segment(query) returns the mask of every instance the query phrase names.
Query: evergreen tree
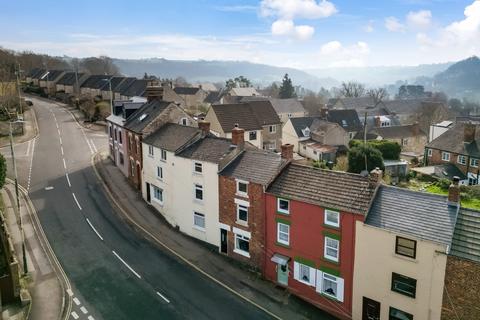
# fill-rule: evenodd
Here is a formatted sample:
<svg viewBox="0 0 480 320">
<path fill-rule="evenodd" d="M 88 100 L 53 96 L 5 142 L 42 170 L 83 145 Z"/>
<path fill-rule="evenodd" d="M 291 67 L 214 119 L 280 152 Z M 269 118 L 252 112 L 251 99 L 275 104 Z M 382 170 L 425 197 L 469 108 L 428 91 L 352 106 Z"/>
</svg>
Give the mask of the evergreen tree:
<svg viewBox="0 0 480 320">
<path fill-rule="evenodd" d="M 348 172 L 357 173 L 361 173 L 365 169 L 365 157 L 367 161 L 367 167 L 368 172 L 369 172 L 377 167 L 383 170 L 384 168 L 384 164 L 382 154 L 379 150 L 368 144 L 366 145 L 361 145 L 351 148 L 348 153 Z"/>
<path fill-rule="evenodd" d="M 280 86 L 279 93 L 279 97 L 282 99 L 284 99 L 296 97 L 295 90 L 292 84 L 292 81 L 286 73 L 282 81 L 282 85 Z"/>
</svg>

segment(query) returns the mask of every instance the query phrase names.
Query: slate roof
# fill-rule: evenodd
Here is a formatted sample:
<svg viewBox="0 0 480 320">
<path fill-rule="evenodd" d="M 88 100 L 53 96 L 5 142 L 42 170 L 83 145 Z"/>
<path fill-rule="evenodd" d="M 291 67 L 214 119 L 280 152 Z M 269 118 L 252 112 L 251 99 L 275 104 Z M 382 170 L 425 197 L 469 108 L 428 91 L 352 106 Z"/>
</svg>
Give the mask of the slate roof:
<svg viewBox="0 0 480 320">
<path fill-rule="evenodd" d="M 201 88 L 195 87 L 176 87 L 172 90 L 176 93 L 180 95 L 195 95 L 200 89 Z"/>
<path fill-rule="evenodd" d="M 116 91 L 114 90 L 127 78 L 123 77 L 112 77 L 111 80 L 111 85 L 112 91 Z M 110 88 L 107 81 L 106 86 L 103 87 L 103 90 L 110 90 Z"/>
<path fill-rule="evenodd" d="M 453 237 L 450 254 L 462 258 L 478 262 L 480 262 L 480 211 L 471 209 L 461 208 L 457 220 Z"/>
<path fill-rule="evenodd" d="M 224 132 L 231 132 L 236 123 L 245 130 L 260 130 L 263 125 L 279 124 L 280 120 L 272 105 L 269 101 L 251 101 L 247 103 L 231 104 L 224 104 L 212 105 L 212 108 Z"/>
<path fill-rule="evenodd" d="M 277 114 L 288 113 L 297 113 L 301 112 L 306 113 L 306 112 L 302 105 L 296 98 L 284 99 L 277 99 L 271 98 L 270 101 Z"/>
<path fill-rule="evenodd" d="M 418 192 L 406 189 L 381 185 L 366 219 L 366 224 L 407 235 L 411 235 L 417 238 L 432 241 L 446 245 L 450 245 L 452 240 L 457 214 L 458 208 L 447 205 L 447 197 L 445 196 L 422 192 Z"/>
<path fill-rule="evenodd" d="M 132 82 L 132 84 L 122 91 L 121 90 L 121 95 L 130 97 L 135 96 L 142 96 L 145 92 L 147 85 L 148 80 L 142 79 L 134 79 L 136 80 Z"/>
<path fill-rule="evenodd" d="M 36 73 L 32 75 L 32 79 L 40 79 L 47 71 L 44 69 L 37 69 L 37 72 Z"/>
<path fill-rule="evenodd" d="M 306 128 L 310 128 L 310 127 L 315 119 L 318 119 L 318 117 L 299 117 L 297 118 L 290 118 L 289 121 L 291 122 L 294 129 L 298 137 L 302 138 L 305 137 L 302 131 Z"/>
<path fill-rule="evenodd" d="M 235 96 L 257 96 L 261 95 L 256 91 L 256 89 L 252 87 L 247 87 L 243 88 L 232 88 L 230 91 L 230 95 Z"/>
<path fill-rule="evenodd" d="M 108 85 L 108 81 L 106 81 L 112 77 L 113 76 L 105 75 L 91 75 L 91 76 L 87 78 L 81 86 L 82 88 L 101 89 L 106 85 Z"/>
<path fill-rule="evenodd" d="M 32 77 L 34 76 L 42 70 L 43 69 L 37 68 L 33 68 L 27 73 L 26 77 Z"/>
<path fill-rule="evenodd" d="M 473 157 L 480 158 L 480 125 L 476 125 L 475 139 L 473 142 L 469 143 L 464 142 L 464 129 L 465 123 L 456 123 L 453 127 L 429 143 L 428 143 L 426 147 L 429 148 L 441 150 L 454 153 L 473 156 Z"/>
<path fill-rule="evenodd" d="M 212 91 L 210 92 L 209 92 L 204 101 L 206 103 L 212 104 L 218 102 L 220 100 L 221 94 L 219 91 Z"/>
<path fill-rule="evenodd" d="M 75 72 L 66 72 L 57 82 L 57 84 L 63 85 L 67 85 L 71 86 L 75 84 L 76 80 Z M 80 82 L 81 77 L 85 76 L 84 75 L 84 73 L 77 73 L 77 76 Z"/>
<path fill-rule="evenodd" d="M 366 214 L 369 208 L 374 195 L 375 187 L 367 177 L 363 177 L 357 174 L 348 173 L 329 170 L 324 170 L 292 163 L 277 177 L 267 190 L 267 192 L 278 196 L 305 202 L 326 208 L 330 208 L 351 213 Z"/>
<path fill-rule="evenodd" d="M 62 70 L 50 70 L 44 74 L 43 75 L 40 79 L 43 80 L 54 81 L 61 76 L 64 71 Z"/>
<path fill-rule="evenodd" d="M 401 114 L 411 114 L 416 112 L 421 108 L 423 100 L 425 99 L 398 99 L 394 100 L 390 100 L 382 101 L 384 106 L 390 112 L 388 113 Z"/>
<path fill-rule="evenodd" d="M 365 113 L 366 111 L 369 116 L 378 115 L 388 115 L 388 111 L 385 108 L 382 102 L 375 104 L 374 99 L 370 97 L 351 97 L 347 98 L 342 98 L 338 99 L 334 102 L 329 100 L 329 106 L 331 102 L 332 103 L 331 107 L 335 104 L 342 106 L 340 107 L 335 107 L 335 109 L 355 109 L 361 118 Z"/>
<path fill-rule="evenodd" d="M 169 106 L 171 102 L 167 102 L 158 100 L 154 100 L 145 104 L 128 117 L 124 127 L 127 129 L 137 133 L 142 133 L 143 129 Z"/>
<path fill-rule="evenodd" d="M 418 135 L 426 135 L 420 128 L 415 128 L 416 124 L 411 125 L 395 126 L 385 127 L 381 127 L 373 128 L 370 133 L 378 135 L 385 139 L 398 139 L 412 137 L 418 136 L 414 133 L 418 130 Z"/>
<path fill-rule="evenodd" d="M 264 150 L 255 150 L 246 150 L 240 155 L 219 174 L 224 176 L 228 176 L 247 181 L 263 185 L 265 186 L 269 184 L 287 162 L 286 160 L 276 153 Z"/>
<path fill-rule="evenodd" d="M 201 130 L 195 127 L 190 127 L 172 123 L 168 123 L 166 124 L 143 140 L 144 143 L 163 149 L 174 152 L 180 148 L 185 145 L 190 141 L 201 134 Z"/>
<path fill-rule="evenodd" d="M 137 79 L 133 77 L 125 77 L 123 83 L 122 81 L 119 85 L 111 89 L 115 92 L 120 93 L 128 88 L 131 84 L 137 80 Z"/>
<path fill-rule="evenodd" d="M 444 163 L 446 164 L 438 165 L 434 166 L 434 170 L 433 174 L 435 177 L 452 180 L 454 176 L 458 176 L 459 177 L 461 181 L 467 179 L 467 176 L 455 165 L 451 163 Z"/>
<path fill-rule="evenodd" d="M 181 152 L 180 151 L 179 156 L 196 160 L 209 162 L 216 163 L 216 164 L 220 163 L 224 156 L 235 148 L 231 143 L 230 139 L 219 138 L 208 136 L 193 144 Z"/>
<path fill-rule="evenodd" d="M 327 121 L 337 123 L 348 132 L 358 131 L 362 129 L 363 127 L 358 115 L 357 111 L 353 109 L 347 109 L 343 110 L 329 110 L 327 116 Z"/>
</svg>

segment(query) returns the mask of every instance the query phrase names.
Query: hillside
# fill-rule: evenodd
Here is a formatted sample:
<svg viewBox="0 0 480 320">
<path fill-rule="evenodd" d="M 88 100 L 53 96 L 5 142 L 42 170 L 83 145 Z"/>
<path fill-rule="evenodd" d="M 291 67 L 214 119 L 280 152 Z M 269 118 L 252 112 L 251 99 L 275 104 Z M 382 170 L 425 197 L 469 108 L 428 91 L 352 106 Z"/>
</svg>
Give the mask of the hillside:
<svg viewBox="0 0 480 320">
<path fill-rule="evenodd" d="M 136 60 L 118 59 L 113 60 L 123 74 L 130 76 L 142 77 L 145 72 L 164 78 L 174 78 L 181 76 L 187 79 L 191 82 L 198 82 L 203 81 L 224 83 L 227 79 L 236 77 L 242 75 L 251 80 L 254 84 L 263 86 L 268 85 L 275 81 L 280 82 L 284 75 L 288 73 L 295 85 L 300 85 L 306 88 L 317 91 L 322 87 L 328 88 L 339 85 L 337 81 L 329 77 L 320 78 L 297 69 L 277 67 L 263 64 L 258 64 L 242 61 L 205 61 L 203 60 L 193 61 L 171 60 L 156 58 L 154 59 L 140 59 Z"/>
<path fill-rule="evenodd" d="M 443 72 L 439 73 L 433 77 L 433 82 L 434 86 L 437 90 L 441 90 L 445 92 L 450 96 L 455 97 L 467 97 L 475 99 L 480 99 L 480 58 L 474 56 L 458 62 L 450 66 L 448 69 Z"/>
</svg>

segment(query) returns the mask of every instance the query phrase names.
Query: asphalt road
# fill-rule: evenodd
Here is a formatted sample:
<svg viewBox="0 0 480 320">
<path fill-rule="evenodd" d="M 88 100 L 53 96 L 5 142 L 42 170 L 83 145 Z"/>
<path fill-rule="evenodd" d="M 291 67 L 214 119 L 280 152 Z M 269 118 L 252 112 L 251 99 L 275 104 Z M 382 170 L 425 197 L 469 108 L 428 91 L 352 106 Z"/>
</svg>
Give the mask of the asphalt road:
<svg viewBox="0 0 480 320">
<path fill-rule="evenodd" d="M 65 109 L 53 103 L 32 98 L 37 116 L 40 132 L 34 143 L 18 145 L 16 149 L 19 159 L 19 181 L 25 186 L 29 185 L 30 196 L 37 211 L 40 221 L 57 257 L 71 282 L 74 299 L 74 314 L 70 319 L 118 319 L 270 319 L 268 315 L 254 306 L 244 301 L 185 265 L 175 258 L 144 240 L 119 219 L 107 200 L 91 166 L 91 156 L 96 149 L 107 148 L 106 134 L 86 130 L 79 126 Z"/>
</svg>

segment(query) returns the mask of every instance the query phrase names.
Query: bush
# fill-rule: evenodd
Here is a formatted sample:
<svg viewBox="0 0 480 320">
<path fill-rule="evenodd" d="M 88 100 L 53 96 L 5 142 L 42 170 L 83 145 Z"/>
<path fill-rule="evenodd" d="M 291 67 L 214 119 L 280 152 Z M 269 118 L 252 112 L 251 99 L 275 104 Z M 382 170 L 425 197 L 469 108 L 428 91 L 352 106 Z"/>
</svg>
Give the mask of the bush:
<svg viewBox="0 0 480 320">
<path fill-rule="evenodd" d="M 365 170 L 365 155 L 367 159 L 367 169 L 369 172 L 377 167 L 384 171 L 384 167 L 383 158 L 381 152 L 377 149 L 368 144 L 366 146 L 362 145 L 351 148 L 348 153 L 348 171 L 354 173 L 359 173 Z"/>
<path fill-rule="evenodd" d="M 444 190 L 448 190 L 449 187 L 451 183 L 452 182 L 448 179 L 442 178 L 444 179 L 441 179 L 434 184 L 436 185 L 442 189 Z"/>
<path fill-rule="evenodd" d="M 377 149 L 382 153 L 382 157 L 385 159 L 398 160 L 401 152 L 401 146 L 396 142 L 391 141 L 387 140 L 370 140 L 372 141 L 367 141 L 367 145 L 369 145 Z M 349 147 L 351 148 L 360 146 L 364 144 L 362 140 L 350 140 Z"/>
</svg>

